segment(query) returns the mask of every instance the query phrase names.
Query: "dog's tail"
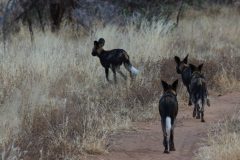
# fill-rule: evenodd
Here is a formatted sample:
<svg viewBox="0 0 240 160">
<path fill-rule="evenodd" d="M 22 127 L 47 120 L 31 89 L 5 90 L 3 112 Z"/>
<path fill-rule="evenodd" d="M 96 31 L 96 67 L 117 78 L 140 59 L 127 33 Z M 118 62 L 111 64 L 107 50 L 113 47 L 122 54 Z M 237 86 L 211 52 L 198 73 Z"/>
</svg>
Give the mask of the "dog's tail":
<svg viewBox="0 0 240 160">
<path fill-rule="evenodd" d="M 167 140 L 168 144 L 167 142 L 168 148 L 169 150 L 170 137 L 170 133 L 172 128 L 171 123 L 171 119 L 168 115 L 166 118 L 166 129 L 165 127 L 167 135 Z"/>
<path fill-rule="evenodd" d="M 133 66 L 130 62 L 128 55 L 125 55 L 126 59 L 125 58 L 124 64 L 125 68 L 134 76 L 138 75 L 139 74 L 139 70 Z"/>
</svg>

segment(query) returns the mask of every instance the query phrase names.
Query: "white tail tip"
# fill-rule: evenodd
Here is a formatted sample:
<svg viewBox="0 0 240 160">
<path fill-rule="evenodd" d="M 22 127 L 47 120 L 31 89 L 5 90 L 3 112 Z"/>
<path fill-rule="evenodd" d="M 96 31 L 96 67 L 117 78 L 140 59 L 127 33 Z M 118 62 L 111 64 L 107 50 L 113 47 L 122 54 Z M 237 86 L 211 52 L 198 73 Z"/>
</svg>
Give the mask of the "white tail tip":
<svg viewBox="0 0 240 160">
<path fill-rule="evenodd" d="M 170 132 L 171 128 L 171 118 L 170 117 L 166 117 L 166 130 L 168 131 L 169 130 Z"/>
<path fill-rule="evenodd" d="M 131 66 L 130 70 L 133 75 L 135 76 L 139 74 L 139 70 L 132 66 Z"/>
<path fill-rule="evenodd" d="M 167 138 L 168 152 L 170 148 L 170 134 L 172 126 L 171 125 L 171 119 L 168 115 L 166 118 L 166 128 Z"/>
</svg>

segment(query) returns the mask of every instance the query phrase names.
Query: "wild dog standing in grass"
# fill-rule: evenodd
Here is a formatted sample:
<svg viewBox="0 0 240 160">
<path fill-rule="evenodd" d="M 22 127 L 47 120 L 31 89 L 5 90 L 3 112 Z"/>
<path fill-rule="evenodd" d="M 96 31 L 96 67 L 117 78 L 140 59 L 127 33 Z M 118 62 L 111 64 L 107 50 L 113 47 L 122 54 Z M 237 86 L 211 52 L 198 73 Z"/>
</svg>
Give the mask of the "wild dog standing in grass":
<svg viewBox="0 0 240 160">
<path fill-rule="evenodd" d="M 182 79 L 183 83 L 186 87 L 189 95 L 189 100 L 188 105 L 191 106 L 192 104 L 190 96 L 190 89 L 189 87 L 191 79 L 191 69 L 189 65 L 188 64 L 188 55 L 181 61 L 179 57 L 177 56 L 174 57 L 175 61 L 177 64 L 176 69 L 178 74 L 181 74 Z"/>
<path fill-rule="evenodd" d="M 163 144 L 165 148 L 164 153 L 169 153 L 169 151 L 175 151 L 174 140 L 174 124 L 176 117 L 178 113 L 178 106 L 177 95 L 176 91 L 178 83 L 178 80 L 175 80 L 172 85 L 167 84 L 165 81 L 162 81 L 162 84 L 164 92 L 159 102 L 159 111 L 161 118 L 161 122 L 163 134 L 164 141 L 163 139 Z"/>
<path fill-rule="evenodd" d="M 208 98 L 208 94 L 206 82 L 204 75 L 201 72 L 203 65 L 204 64 L 200 64 L 198 67 L 192 64 L 188 64 L 191 68 L 192 74 L 191 78 L 190 87 L 191 100 L 194 105 L 193 116 L 200 120 L 201 117 L 201 122 L 205 122 L 204 117 L 204 107 L 207 102 L 208 107 L 209 105 L 210 107 L 210 103 Z"/>
<path fill-rule="evenodd" d="M 94 46 L 92 52 L 92 56 L 97 56 L 100 60 L 100 62 L 105 69 L 105 72 L 107 81 L 109 81 L 109 76 L 108 78 L 109 73 L 109 69 L 110 67 L 113 73 L 114 77 L 115 84 L 117 81 L 116 76 L 116 72 L 118 72 L 126 81 L 127 77 L 127 76 L 123 74 L 119 67 L 123 64 L 124 64 L 125 68 L 129 71 L 130 75 L 131 79 L 132 78 L 138 74 L 139 72 L 135 67 L 134 68 L 130 62 L 129 57 L 129 56 L 125 50 L 121 49 L 115 49 L 107 51 L 104 50 L 103 47 L 105 43 L 105 40 L 102 38 L 101 37 L 98 41 L 94 41 Z"/>
</svg>

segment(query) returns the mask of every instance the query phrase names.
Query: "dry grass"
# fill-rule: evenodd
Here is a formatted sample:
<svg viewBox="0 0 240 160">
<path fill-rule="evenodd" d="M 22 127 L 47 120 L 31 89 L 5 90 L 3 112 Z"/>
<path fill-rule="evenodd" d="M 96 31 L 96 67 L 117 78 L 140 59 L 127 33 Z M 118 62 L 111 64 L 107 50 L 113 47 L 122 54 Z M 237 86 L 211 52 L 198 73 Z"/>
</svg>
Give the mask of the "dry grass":
<svg viewBox="0 0 240 160">
<path fill-rule="evenodd" d="M 158 102 L 161 92 L 160 79 L 171 81 L 179 77 L 175 70 L 175 63 L 172 57 L 176 55 L 183 57 L 189 53 L 191 62 L 196 63 L 205 62 L 204 68 L 210 89 L 220 92 L 239 89 L 240 69 L 240 42 L 240 28 L 238 20 L 239 13 L 225 8 L 220 10 L 218 15 L 201 14 L 193 19 L 189 17 L 183 20 L 178 28 L 169 34 L 165 34 L 166 28 L 159 22 L 150 23 L 143 21 L 140 26 L 132 23 L 123 28 L 109 24 L 103 28 L 97 28 L 91 36 L 79 37 L 77 33 L 66 27 L 60 31 L 58 35 L 52 34 L 48 30 L 45 34 L 35 31 L 35 43 L 31 46 L 29 34 L 26 29 L 22 28 L 19 34 L 13 37 L 6 47 L 8 52 L 4 53 L 2 43 L 0 49 L 0 97 L 1 122 L 0 127 L 2 159 L 11 158 L 17 158 L 52 159 L 71 158 L 85 152 L 93 154 L 105 152 L 106 140 L 109 133 L 118 129 L 128 128 L 132 121 L 143 121 L 158 118 Z M 123 81 L 118 75 L 119 82 L 117 85 L 108 84 L 105 79 L 104 71 L 97 58 L 91 56 L 93 41 L 103 36 L 106 41 L 105 49 L 124 48 L 129 54 L 133 65 L 140 69 L 141 74 L 132 83 Z M 186 98 L 186 89 L 180 85 L 179 90 L 179 99 L 182 104 Z"/>
<path fill-rule="evenodd" d="M 238 112 L 231 117 L 226 118 L 223 122 L 220 122 L 216 124 L 209 130 L 209 134 L 207 142 L 208 144 L 207 146 L 201 147 L 196 155 L 196 160 L 229 160 L 227 159 L 235 160 L 239 160 L 240 158 L 240 152 L 239 154 L 240 146 L 240 126 L 239 128 L 240 119 L 239 112 Z"/>
</svg>

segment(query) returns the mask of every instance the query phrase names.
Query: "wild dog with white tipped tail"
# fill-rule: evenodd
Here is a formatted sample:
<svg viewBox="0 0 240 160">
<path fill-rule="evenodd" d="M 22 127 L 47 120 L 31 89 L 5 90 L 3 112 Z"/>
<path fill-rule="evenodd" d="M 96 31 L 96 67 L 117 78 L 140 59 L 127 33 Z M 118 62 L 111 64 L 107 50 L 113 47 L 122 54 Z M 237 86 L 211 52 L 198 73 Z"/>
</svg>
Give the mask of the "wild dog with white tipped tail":
<svg viewBox="0 0 240 160">
<path fill-rule="evenodd" d="M 206 103 L 209 107 L 210 106 L 210 102 L 208 98 L 208 93 L 206 81 L 204 76 L 201 71 L 202 71 L 203 64 L 201 64 L 198 66 L 192 65 L 194 64 L 189 64 L 189 65 L 191 68 L 192 73 L 190 85 L 189 84 L 190 90 L 191 100 L 194 105 L 193 116 L 194 117 L 196 117 L 196 119 L 200 119 L 201 117 L 201 122 L 205 122 L 204 117 L 204 107 Z"/>
<path fill-rule="evenodd" d="M 116 76 L 116 72 L 118 72 L 126 81 L 127 77 L 120 69 L 120 67 L 123 63 L 127 71 L 129 71 L 131 79 L 132 78 L 134 77 L 140 72 L 130 63 L 129 56 L 125 50 L 121 49 L 115 49 L 107 51 L 103 49 L 104 43 L 105 45 L 105 40 L 102 38 L 101 37 L 98 41 L 94 41 L 94 46 L 92 52 L 92 56 L 97 56 L 100 60 L 100 62 L 105 69 L 105 73 L 107 81 L 109 81 L 109 76 L 108 78 L 109 73 L 109 69 L 110 67 L 113 73 L 114 77 L 115 84 L 117 81 Z"/>
<path fill-rule="evenodd" d="M 164 141 L 163 139 L 163 144 L 165 148 L 164 153 L 168 153 L 171 151 L 175 151 L 174 140 L 174 125 L 178 112 L 178 105 L 177 96 L 176 89 L 177 91 L 178 80 L 175 80 L 172 85 L 167 84 L 165 81 L 162 81 L 163 90 L 163 94 L 159 102 L 159 111 L 161 119 L 161 122 L 163 134 Z"/>
<path fill-rule="evenodd" d="M 189 98 L 188 105 L 191 106 L 192 104 L 190 96 L 190 89 L 189 87 L 191 79 L 191 69 L 188 63 L 188 54 L 181 62 L 180 58 L 177 56 L 174 57 L 174 58 L 177 65 L 176 68 L 177 73 L 180 74 L 181 74 L 182 80 L 184 85 L 186 86 L 188 94 L 189 94 Z"/>
</svg>

